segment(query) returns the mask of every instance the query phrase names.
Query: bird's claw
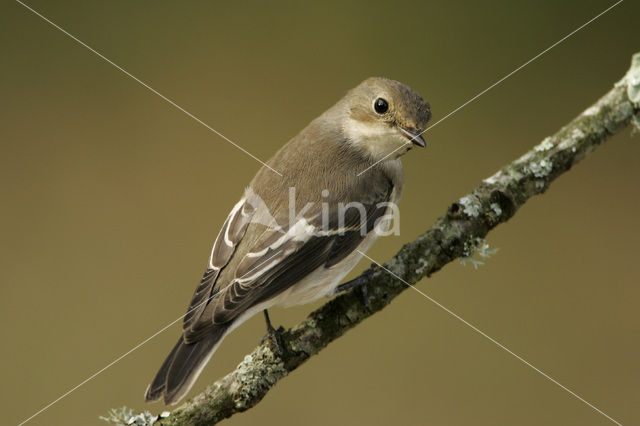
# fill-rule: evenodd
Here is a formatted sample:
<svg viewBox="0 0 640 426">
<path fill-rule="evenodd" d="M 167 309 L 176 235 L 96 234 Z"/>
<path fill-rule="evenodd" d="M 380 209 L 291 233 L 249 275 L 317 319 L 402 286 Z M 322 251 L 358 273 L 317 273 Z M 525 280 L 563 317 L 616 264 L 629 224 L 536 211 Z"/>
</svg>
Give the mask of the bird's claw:
<svg viewBox="0 0 640 426">
<path fill-rule="evenodd" d="M 267 310 L 264 310 L 265 319 L 267 328 L 267 333 L 261 338 L 260 344 L 262 344 L 269 339 L 273 344 L 280 358 L 283 359 L 284 357 L 284 346 L 282 342 L 282 333 L 284 332 L 284 328 L 281 326 L 276 329 L 272 326 Z"/>
<path fill-rule="evenodd" d="M 376 264 L 372 264 L 371 267 L 366 270 L 359 276 L 354 279 L 340 285 L 335 288 L 333 295 L 340 293 L 345 292 L 355 287 L 359 287 L 361 296 L 363 303 L 368 310 L 370 307 L 367 289 L 366 284 L 370 279 L 373 274 Z"/>
</svg>

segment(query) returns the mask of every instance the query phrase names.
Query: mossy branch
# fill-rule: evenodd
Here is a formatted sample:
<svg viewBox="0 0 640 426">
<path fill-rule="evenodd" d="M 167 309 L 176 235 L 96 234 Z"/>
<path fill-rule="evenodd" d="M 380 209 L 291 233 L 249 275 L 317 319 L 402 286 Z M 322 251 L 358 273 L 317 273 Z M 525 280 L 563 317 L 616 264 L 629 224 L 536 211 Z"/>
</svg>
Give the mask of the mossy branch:
<svg viewBox="0 0 640 426">
<path fill-rule="evenodd" d="M 640 120 L 640 52 L 634 56 L 630 70 L 611 90 L 567 125 L 522 156 L 479 184 L 472 192 L 453 203 L 436 223 L 416 240 L 404 245 L 398 253 L 383 266 L 412 285 L 436 272 L 452 260 L 469 256 L 469 248 L 484 238 L 491 229 L 510 219 L 525 202 L 533 196 L 544 192 L 554 180 L 595 150 L 598 145 L 633 121 L 637 125 Z M 311 314 L 301 323 L 290 329 L 282 331 L 283 356 L 279 357 L 271 339 L 267 340 L 252 351 L 235 370 L 211 385 L 203 392 L 176 409 L 167 417 L 159 419 L 156 424 L 167 425 L 211 425 L 257 404 L 276 383 L 344 333 L 389 304 L 395 297 L 408 288 L 404 283 L 379 267 L 373 267 L 363 273 L 366 280 L 366 305 L 360 292 L 356 289 L 335 298 Z"/>
</svg>

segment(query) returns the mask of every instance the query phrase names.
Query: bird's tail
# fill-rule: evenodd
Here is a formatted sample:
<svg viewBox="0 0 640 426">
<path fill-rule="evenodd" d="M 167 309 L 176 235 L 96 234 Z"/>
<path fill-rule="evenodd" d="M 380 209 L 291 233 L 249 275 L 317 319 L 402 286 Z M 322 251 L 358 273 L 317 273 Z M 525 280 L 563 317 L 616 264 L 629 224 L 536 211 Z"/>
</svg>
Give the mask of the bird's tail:
<svg viewBox="0 0 640 426">
<path fill-rule="evenodd" d="M 185 343 L 182 335 L 167 357 L 153 380 L 147 389 L 145 396 L 146 402 L 156 401 L 162 398 L 165 404 L 175 404 L 188 392 L 203 369 L 225 336 L 229 325 L 219 325 L 201 340 L 193 343 Z"/>
</svg>

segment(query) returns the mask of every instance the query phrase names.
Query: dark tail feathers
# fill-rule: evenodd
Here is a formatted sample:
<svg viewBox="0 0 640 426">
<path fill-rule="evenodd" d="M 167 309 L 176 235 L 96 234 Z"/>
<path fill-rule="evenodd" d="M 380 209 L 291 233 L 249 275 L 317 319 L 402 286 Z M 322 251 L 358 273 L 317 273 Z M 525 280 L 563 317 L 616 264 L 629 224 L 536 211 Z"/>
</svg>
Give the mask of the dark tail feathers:
<svg viewBox="0 0 640 426">
<path fill-rule="evenodd" d="M 229 326 L 216 326 L 212 332 L 199 341 L 188 344 L 184 343 L 183 336 L 180 337 L 177 343 L 165 360 L 146 392 L 145 397 L 146 402 L 156 401 L 162 398 L 165 404 L 175 404 L 188 392 L 199 375 L 202 369 L 213 353 Z"/>
</svg>

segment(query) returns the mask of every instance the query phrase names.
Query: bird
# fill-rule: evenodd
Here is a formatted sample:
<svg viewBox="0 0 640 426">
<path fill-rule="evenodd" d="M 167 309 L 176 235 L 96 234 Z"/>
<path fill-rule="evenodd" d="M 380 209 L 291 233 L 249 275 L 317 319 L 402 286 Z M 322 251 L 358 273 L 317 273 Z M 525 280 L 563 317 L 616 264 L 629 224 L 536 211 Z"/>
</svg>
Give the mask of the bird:
<svg viewBox="0 0 640 426">
<path fill-rule="evenodd" d="M 423 133 L 431 116 L 430 105 L 413 89 L 397 81 L 380 77 L 370 77 L 349 91 L 337 103 L 308 124 L 301 132 L 286 143 L 257 173 L 227 217 L 215 241 L 203 276 L 193 295 L 183 321 L 182 333 L 145 392 L 146 402 L 161 400 L 168 405 L 177 403 L 185 396 L 225 337 L 243 322 L 260 312 L 264 312 L 268 333 L 275 333 L 268 316 L 268 308 L 293 306 L 332 296 L 348 286 L 339 284 L 389 225 L 401 196 L 404 178 L 400 157 L 414 146 L 426 147 Z"/>
</svg>

